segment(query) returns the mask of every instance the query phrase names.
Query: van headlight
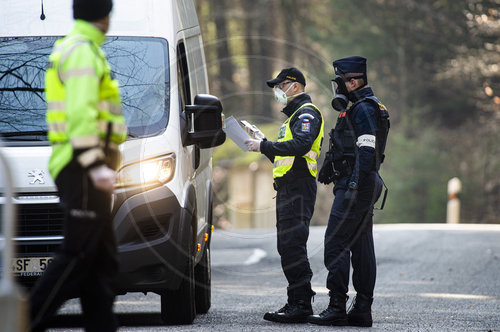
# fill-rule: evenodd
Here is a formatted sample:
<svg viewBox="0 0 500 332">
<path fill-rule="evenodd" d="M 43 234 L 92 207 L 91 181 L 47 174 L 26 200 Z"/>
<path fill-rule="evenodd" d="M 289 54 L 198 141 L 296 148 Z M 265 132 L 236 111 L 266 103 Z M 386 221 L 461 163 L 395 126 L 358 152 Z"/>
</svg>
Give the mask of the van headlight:
<svg viewBox="0 0 500 332">
<path fill-rule="evenodd" d="M 135 163 L 123 166 L 117 173 L 117 179 L 115 187 L 119 188 L 137 186 L 145 186 L 157 184 L 160 185 L 169 182 L 173 177 L 175 169 L 175 154 L 153 159 L 145 160 Z"/>
</svg>

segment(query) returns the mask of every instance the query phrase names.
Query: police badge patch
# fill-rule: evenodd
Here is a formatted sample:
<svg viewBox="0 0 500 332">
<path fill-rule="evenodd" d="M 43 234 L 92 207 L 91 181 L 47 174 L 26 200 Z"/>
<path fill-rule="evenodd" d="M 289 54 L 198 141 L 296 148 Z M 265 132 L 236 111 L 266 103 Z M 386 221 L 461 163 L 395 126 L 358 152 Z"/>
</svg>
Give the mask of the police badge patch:
<svg viewBox="0 0 500 332">
<path fill-rule="evenodd" d="M 303 119 L 302 124 L 302 132 L 310 132 L 310 124 L 309 119 Z"/>
<path fill-rule="evenodd" d="M 279 135 L 278 136 L 278 140 L 283 139 L 285 137 L 286 129 L 287 128 L 286 125 L 282 125 L 284 126 L 280 127 Z"/>
</svg>

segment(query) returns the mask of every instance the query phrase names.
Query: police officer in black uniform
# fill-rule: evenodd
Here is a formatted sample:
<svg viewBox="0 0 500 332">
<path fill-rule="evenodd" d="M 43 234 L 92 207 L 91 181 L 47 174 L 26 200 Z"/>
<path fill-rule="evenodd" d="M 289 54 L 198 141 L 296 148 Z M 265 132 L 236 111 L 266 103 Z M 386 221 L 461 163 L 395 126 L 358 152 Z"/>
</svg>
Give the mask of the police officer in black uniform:
<svg viewBox="0 0 500 332">
<path fill-rule="evenodd" d="M 314 209 L 317 187 L 316 183 L 317 165 L 323 134 L 323 121 L 321 113 L 311 102 L 310 96 L 304 92 L 306 82 L 303 74 L 297 68 L 284 68 L 276 78 L 267 81 L 267 85 L 274 89 L 276 100 L 285 106 L 282 111 L 288 118 L 281 127 L 277 142 L 255 139 L 246 141 L 250 151 L 259 151 L 268 157 L 274 165 L 273 172 L 274 186 L 277 191 L 276 204 L 277 230 L 277 245 L 281 260 L 282 268 L 288 282 L 287 294 L 288 298 L 287 304 L 276 312 L 269 312 L 264 315 L 264 320 L 286 323 L 302 323 L 307 322 L 308 315 L 312 315 L 311 299 L 314 294 L 311 287 L 312 272 L 308 261 L 306 244 L 309 233 L 309 225 Z"/>
<path fill-rule="evenodd" d="M 372 232 L 374 204 L 380 196 L 383 183 L 378 173 L 379 167 L 382 162 L 389 128 L 388 112 L 375 96 L 371 88 L 367 86 L 366 58 L 355 56 L 336 60 L 333 64 L 336 76 L 333 81 L 334 91 L 333 108 L 340 112 L 335 128 L 330 133 L 330 147 L 317 180 L 325 185 L 334 182 L 334 199 L 325 236 L 325 245 L 324 262 L 328 271 L 327 286 L 329 290 L 330 300 L 328 308 L 318 315 L 310 316 L 308 322 L 321 325 L 335 325 L 372 326 L 371 307 L 376 276 L 376 264 Z M 353 267 L 353 285 L 357 293 L 350 310 L 346 315 L 346 305 L 349 280 L 350 260 Z M 349 101 L 353 104 L 346 110 Z"/>
</svg>

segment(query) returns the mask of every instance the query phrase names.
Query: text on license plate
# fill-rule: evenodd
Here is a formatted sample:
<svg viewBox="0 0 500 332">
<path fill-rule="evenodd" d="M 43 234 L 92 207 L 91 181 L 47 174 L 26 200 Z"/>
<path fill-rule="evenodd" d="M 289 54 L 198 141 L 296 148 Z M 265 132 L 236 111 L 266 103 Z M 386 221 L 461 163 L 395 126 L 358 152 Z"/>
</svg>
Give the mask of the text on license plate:
<svg viewBox="0 0 500 332">
<path fill-rule="evenodd" d="M 12 267 L 14 275 L 23 276 L 38 276 L 42 274 L 53 259 L 52 257 L 24 257 L 20 258 L 14 258 L 12 261 Z"/>
</svg>

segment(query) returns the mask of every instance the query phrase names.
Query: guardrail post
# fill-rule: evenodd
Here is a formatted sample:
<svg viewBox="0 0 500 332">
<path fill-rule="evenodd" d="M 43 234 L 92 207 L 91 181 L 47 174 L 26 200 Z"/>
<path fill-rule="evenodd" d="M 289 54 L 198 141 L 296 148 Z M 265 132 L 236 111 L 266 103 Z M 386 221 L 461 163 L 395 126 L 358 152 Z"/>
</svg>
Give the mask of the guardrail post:
<svg viewBox="0 0 500 332">
<path fill-rule="evenodd" d="M 2 248 L 2 267 L 3 269 L 0 281 L 0 331 L 24 332 L 29 330 L 29 320 L 27 298 L 20 288 L 16 285 L 11 271 L 13 255 L 13 241 L 15 226 L 15 215 L 12 200 L 12 174 L 7 160 L 2 150 L 0 150 L 0 161 L 3 166 L 4 188 L 5 200 L 2 217 L 3 221 L 3 237 L 0 235 L 0 248 Z"/>
<path fill-rule="evenodd" d="M 447 215 L 447 223 L 456 224 L 460 222 L 460 201 L 457 195 L 461 192 L 462 186 L 461 181 L 457 177 L 451 178 L 448 183 L 448 192 Z"/>
</svg>

